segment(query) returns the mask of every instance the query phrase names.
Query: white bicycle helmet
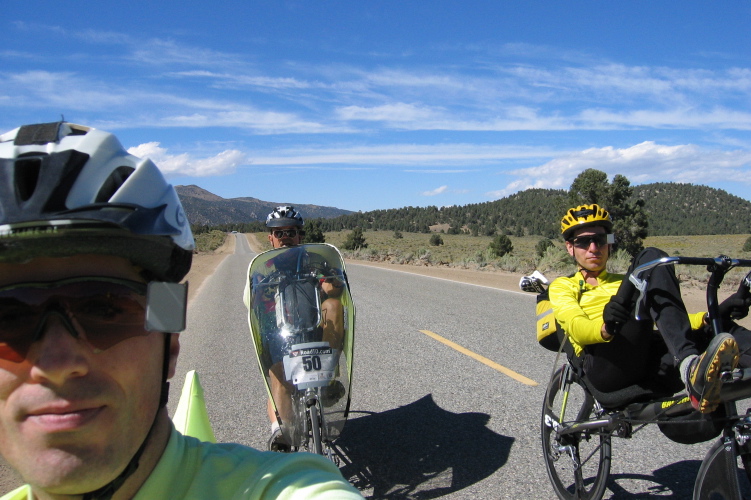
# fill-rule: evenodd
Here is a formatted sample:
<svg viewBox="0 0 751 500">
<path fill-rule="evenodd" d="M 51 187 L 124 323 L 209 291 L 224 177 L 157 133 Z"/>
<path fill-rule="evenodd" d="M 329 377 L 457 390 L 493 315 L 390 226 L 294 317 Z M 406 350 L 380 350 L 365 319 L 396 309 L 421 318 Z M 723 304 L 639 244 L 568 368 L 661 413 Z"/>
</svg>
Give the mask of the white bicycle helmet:
<svg viewBox="0 0 751 500">
<path fill-rule="evenodd" d="M 268 214 L 266 221 L 266 226 L 270 228 L 278 227 L 299 226 L 303 226 L 304 222 L 302 216 L 291 206 L 280 206 L 275 208 L 272 212 Z"/>
<path fill-rule="evenodd" d="M 151 160 L 138 158 L 128 153 L 113 134 L 91 128 L 64 122 L 24 125 L 0 136 L 0 262 L 21 262 L 40 256 L 59 257 L 86 253 L 121 256 L 150 272 L 155 279 L 179 282 L 190 269 L 194 242 L 190 227 L 177 194 Z"/>
<path fill-rule="evenodd" d="M 146 271 L 149 279 L 178 282 L 187 274 L 191 264 L 194 241 L 188 222 L 177 194 L 151 160 L 138 158 L 128 153 L 111 133 L 65 122 L 24 125 L 0 136 L 0 262 L 22 262 L 38 257 L 61 257 L 82 254 L 112 255 L 126 258 Z M 113 480 L 96 490 L 83 494 L 84 499 L 109 499 L 136 469 L 151 431 L 122 472 Z M 162 366 L 160 407 L 167 403 L 170 334 L 164 335 L 164 357 Z"/>
</svg>

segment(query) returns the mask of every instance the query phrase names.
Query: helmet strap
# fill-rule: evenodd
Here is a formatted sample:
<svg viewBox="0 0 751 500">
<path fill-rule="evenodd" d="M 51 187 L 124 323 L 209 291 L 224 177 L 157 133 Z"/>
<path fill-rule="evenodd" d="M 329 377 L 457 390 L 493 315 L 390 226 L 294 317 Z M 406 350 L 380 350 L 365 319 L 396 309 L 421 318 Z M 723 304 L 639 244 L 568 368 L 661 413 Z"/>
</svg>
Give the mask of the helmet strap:
<svg viewBox="0 0 751 500">
<path fill-rule="evenodd" d="M 170 355 L 171 333 L 164 333 L 164 350 L 162 372 L 161 388 L 159 410 L 168 403 L 170 385 L 168 379 Z"/>
<path fill-rule="evenodd" d="M 584 277 L 585 281 L 589 279 L 590 278 L 598 278 L 601 273 L 606 269 L 602 268 L 604 269 L 597 271 L 591 271 L 584 268 L 576 262 L 579 269 L 579 271 L 582 275 Z"/>
</svg>

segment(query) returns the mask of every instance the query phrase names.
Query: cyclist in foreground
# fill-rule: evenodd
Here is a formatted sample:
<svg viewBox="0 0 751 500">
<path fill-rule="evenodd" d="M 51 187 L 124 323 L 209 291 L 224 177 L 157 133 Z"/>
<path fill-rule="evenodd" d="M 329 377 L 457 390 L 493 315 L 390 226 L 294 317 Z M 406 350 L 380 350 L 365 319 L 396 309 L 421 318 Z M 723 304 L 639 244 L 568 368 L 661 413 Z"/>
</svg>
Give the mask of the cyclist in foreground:
<svg viewBox="0 0 751 500">
<path fill-rule="evenodd" d="M 709 339 L 703 338 L 705 313 L 688 314 L 681 298 L 679 284 L 672 266 L 659 266 L 650 271 L 647 292 L 647 308 L 651 319 L 638 321 L 633 317 L 637 294 L 634 286 L 625 276 L 607 272 L 607 265 L 613 240 L 611 219 L 608 212 L 595 204 L 569 209 L 561 221 L 561 229 L 567 250 L 576 262 L 578 270 L 574 276 L 555 279 L 549 287 L 549 294 L 555 317 L 566 332 L 577 356 L 583 356 L 585 373 L 594 387 L 603 392 L 612 392 L 650 379 L 659 372 L 677 368 L 694 407 L 702 413 L 711 413 L 720 404 L 721 372 L 735 368 L 740 363 L 744 366 L 751 365 L 751 332 L 733 323 L 730 318 L 740 319 L 748 314 L 749 302 L 737 292 L 726 299 L 720 307 L 723 324 L 732 334 L 724 333 Z M 664 252 L 654 248 L 647 248 L 634 258 L 629 272 L 638 265 L 666 256 Z M 667 355 L 655 344 L 653 330 L 655 323 L 668 351 Z"/>
<path fill-rule="evenodd" d="M 302 243 L 304 235 L 304 221 L 300 213 L 291 206 L 279 206 L 267 215 L 266 225 L 269 231 L 268 240 L 274 249 L 297 246 Z M 341 293 L 342 283 L 328 278 L 320 287 L 326 297 L 321 304 L 321 309 L 323 320 L 323 339 L 328 341 L 333 348 L 340 349 L 343 340 L 344 330 L 344 313 L 342 305 L 338 298 Z M 282 420 L 290 421 L 292 412 L 290 396 L 294 388 L 286 380 L 282 364 L 280 359 L 275 359 L 270 372 L 271 390 L 274 395 L 278 405 L 277 409 L 282 415 Z M 267 411 L 271 426 L 271 436 L 269 440 L 269 450 L 286 452 L 291 450 L 290 444 L 286 440 L 278 419 L 271 398 L 267 402 Z M 339 383 L 338 387 L 341 387 L 343 395 L 343 386 Z"/>
<path fill-rule="evenodd" d="M 167 412 L 168 379 L 174 375 L 179 351 L 178 327 L 158 329 L 159 319 L 175 317 L 175 310 L 154 297 L 163 286 L 174 292 L 190 267 L 194 242 L 178 196 L 152 162 L 128 154 L 113 135 L 91 128 L 60 122 L 23 126 L 0 136 L 0 453 L 28 484 L 1 498 L 6 499 L 47 498 L 123 499 L 188 498 L 362 498 L 327 459 L 306 454 L 282 455 L 262 452 L 236 444 L 210 444 L 182 435 L 174 429 Z M 178 313 L 184 317 L 186 302 L 181 301 Z"/>
</svg>

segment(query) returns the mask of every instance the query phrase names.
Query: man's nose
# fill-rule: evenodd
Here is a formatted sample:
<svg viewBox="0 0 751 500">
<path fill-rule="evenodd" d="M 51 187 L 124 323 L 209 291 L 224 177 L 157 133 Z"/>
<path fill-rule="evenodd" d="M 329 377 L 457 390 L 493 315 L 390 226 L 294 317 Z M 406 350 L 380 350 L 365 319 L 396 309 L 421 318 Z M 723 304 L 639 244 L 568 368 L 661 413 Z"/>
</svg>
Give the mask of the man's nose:
<svg viewBox="0 0 751 500">
<path fill-rule="evenodd" d="M 53 311 L 47 312 L 40 322 L 39 331 L 29 352 L 28 356 L 32 364 L 32 378 L 47 380 L 59 384 L 64 382 L 67 378 L 85 375 L 89 369 L 89 361 L 84 351 L 88 349 L 85 343 L 81 341 L 80 335 L 68 317 L 60 311 Z"/>
<path fill-rule="evenodd" d="M 80 338 L 80 334 L 65 311 L 57 307 L 52 307 L 44 312 L 35 331 L 34 342 L 38 341 L 42 339 L 49 328 L 57 325 L 71 336 L 76 339 Z"/>
</svg>

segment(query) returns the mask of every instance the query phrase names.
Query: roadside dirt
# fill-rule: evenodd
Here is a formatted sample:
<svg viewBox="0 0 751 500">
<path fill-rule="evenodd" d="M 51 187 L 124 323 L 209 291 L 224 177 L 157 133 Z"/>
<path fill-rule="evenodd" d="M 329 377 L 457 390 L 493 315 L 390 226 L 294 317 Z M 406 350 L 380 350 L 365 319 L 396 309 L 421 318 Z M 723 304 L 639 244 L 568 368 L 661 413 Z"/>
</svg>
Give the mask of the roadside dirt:
<svg viewBox="0 0 751 500">
<path fill-rule="evenodd" d="M 189 301 L 193 299 L 198 292 L 205 279 L 210 276 L 227 255 L 232 255 L 235 251 L 235 238 L 228 237 L 223 244 L 212 253 L 206 253 L 194 254 L 191 269 L 184 281 L 189 281 L 188 294 Z"/>
</svg>

